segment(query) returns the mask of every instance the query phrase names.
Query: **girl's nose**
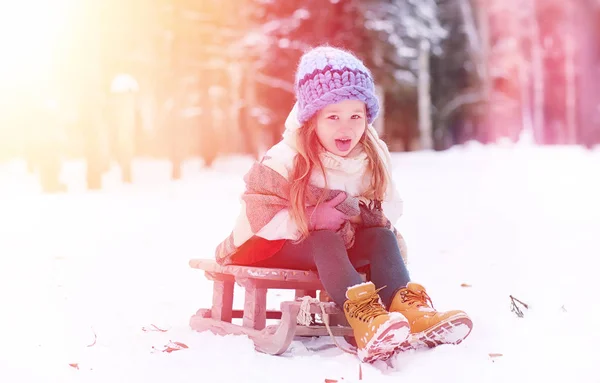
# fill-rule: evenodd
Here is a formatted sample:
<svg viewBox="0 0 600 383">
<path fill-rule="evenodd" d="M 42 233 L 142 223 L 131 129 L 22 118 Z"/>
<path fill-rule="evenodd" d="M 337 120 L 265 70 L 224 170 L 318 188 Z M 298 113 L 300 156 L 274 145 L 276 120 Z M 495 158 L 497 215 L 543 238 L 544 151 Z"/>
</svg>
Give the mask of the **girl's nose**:
<svg viewBox="0 0 600 383">
<path fill-rule="evenodd" d="M 353 129 L 355 125 L 354 121 L 352 120 L 345 120 L 341 122 L 340 127 L 340 131 L 345 132 L 351 132 Z"/>
<path fill-rule="evenodd" d="M 343 119 L 341 120 L 339 125 L 341 130 L 350 130 L 352 126 L 352 120 Z"/>
</svg>

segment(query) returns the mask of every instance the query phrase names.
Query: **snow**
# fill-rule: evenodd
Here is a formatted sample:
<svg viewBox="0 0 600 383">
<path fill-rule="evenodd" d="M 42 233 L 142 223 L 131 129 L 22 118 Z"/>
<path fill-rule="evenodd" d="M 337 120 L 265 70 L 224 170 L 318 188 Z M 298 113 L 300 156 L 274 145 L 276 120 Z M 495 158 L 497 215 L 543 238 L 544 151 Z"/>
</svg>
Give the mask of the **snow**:
<svg viewBox="0 0 600 383">
<path fill-rule="evenodd" d="M 104 178 L 106 189 L 101 192 L 86 192 L 83 188 L 83 164 L 74 160 L 64 167 L 63 178 L 69 187 L 68 195 L 40 195 L 35 181 L 18 160 L 0 166 L 0 281 L 2 314 L 0 318 L 0 381 L 21 382 L 282 382 L 359 381 L 359 364 L 355 356 L 339 351 L 328 338 L 296 340 L 285 355 L 277 357 L 256 353 L 248 338 L 191 332 L 188 319 L 199 308 L 211 304 L 211 285 L 199 271 L 188 268 L 188 258 L 211 257 L 216 244 L 229 233 L 238 211 L 238 195 L 243 189 L 242 176 L 252 163 L 245 156 L 219 159 L 212 170 L 202 169 L 200 161 L 187 161 L 181 181 L 169 182 L 170 165 L 163 161 L 140 159 L 134 165 L 134 185 L 120 185 L 116 168 Z M 474 320 L 474 330 L 462 345 L 408 352 L 395 356 L 390 364 L 361 365 L 363 381 L 374 382 L 499 382 L 560 381 L 597 382 L 600 338 L 597 265 L 600 223 L 600 152 L 570 147 L 538 148 L 470 144 L 441 153 L 423 152 L 393 154 L 394 175 L 405 201 L 405 214 L 396 224 L 408 241 L 411 278 L 427 287 L 436 309 L 464 309 Z M 510 310 L 510 294 L 530 305 L 521 319 Z M 269 297 L 269 308 L 277 308 L 281 300 L 292 298 L 288 291 L 273 291 Z M 185 343 L 189 348 L 169 353 L 160 351 L 171 341 Z M 168 331 L 143 331 L 154 326 Z M 237 293 L 235 303 L 239 308 L 242 297 Z"/>
<path fill-rule="evenodd" d="M 278 42 L 279 48 L 286 49 L 290 47 L 290 40 L 287 38 L 282 38 L 278 40 Z"/>
<path fill-rule="evenodd" d="M 382 33 L 387 36 L 386 40 L 399 52 L 407 43 L 407 38 L 419 41 L 426 38 L 433 46 L 433 52 L 436 53 L 440 50 L 440 44 L 443 39 L 447 37 L 448 33 L 441 25 L 437 16 L 438 12 L 436 2 L 428 0 L 426 1 L 420 0 L 416 1 L 412 0 L 408 2 L 404 1 L 394 1 L 374 7 L 370 7 L 365 10 L 365 27 L 374 31 Z M 402 51 L 398 55 L 403 56 Z"/>
<path fill-rule="evenodd" d="M 310 11 L 304 8 L 297 8 L 299 9 L 295 10 L 292 17 L 302 20 L 308 20 L 310 17 Z"/>
</svg>

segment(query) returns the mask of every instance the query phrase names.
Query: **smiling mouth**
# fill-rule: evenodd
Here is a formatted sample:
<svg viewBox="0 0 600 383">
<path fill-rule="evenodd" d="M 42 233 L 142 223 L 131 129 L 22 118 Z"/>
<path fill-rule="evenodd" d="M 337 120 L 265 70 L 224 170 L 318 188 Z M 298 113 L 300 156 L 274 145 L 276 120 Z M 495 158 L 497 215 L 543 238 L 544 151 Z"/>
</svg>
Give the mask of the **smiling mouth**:
<svg viewBox="0 0 600 383">
<path fill-rule="evenodd" d="M 352 139 L 348 138 L 345 138 L 341 139 L 337 139 L 335 140 L 336 146 L 340 151 L 344 152 L 349 150 L 351 145 Z"/>
</svg>

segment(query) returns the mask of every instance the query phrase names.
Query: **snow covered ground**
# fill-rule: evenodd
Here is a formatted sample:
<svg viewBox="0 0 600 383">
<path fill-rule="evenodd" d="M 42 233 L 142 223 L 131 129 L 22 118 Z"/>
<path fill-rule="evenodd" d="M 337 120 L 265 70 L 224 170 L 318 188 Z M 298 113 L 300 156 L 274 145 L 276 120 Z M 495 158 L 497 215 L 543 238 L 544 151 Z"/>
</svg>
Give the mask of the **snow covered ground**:
<svg viewBox="0 0 600 383">
<path fill-rule="evenodd" d="M 116 170 L 105 177 L 107 188 L 101 192 L 84 192 L 82 164 L 74 162 L 65 166 L 63 177 L 69 186 L 69 194 L 42 196 L 20 161 L 0 166 L 0 382 L 323 382 L 328 379 L 355 383 L 359 378 L 359 364 L 355 357 L 330 346 L 330 338 L 296 340 L 285 355 L 277 357 L 256 353 L 246 337 L 224 337 L 190 331 L 187 320 L 200 307 L 210 305 L 211 285 L 200 272 L 187 267 L 188 258 L 212 256 L 215 245 L 228 234 L 238 210 L 237 198 L 243 187 L 241 177 L 252 162 L 246 158 L 219 159 L 213 170 L 202 169 L 196 161 L 187 162 L 182 182 L 168 182 L 169 166 L 165 161 L 138 160 L 134 170 L 135 185 L 121 186 Z M 405 201 L 405 214 L 397 225 L 408 241 L 411 277 L 426 286 L 437 309 L 464 308 L 474 319 L 474 330 L 463 344 L 397 355 L 390 364 L 362 365 L 363 382 L 524 382 L 539 381 L 600 382 L 600 318 L 598 258 L 600 254 L 600 151 L 589 152 L 578 148 L 505 148 L 474 145 L 439 153 L 394 154 L 395 176 Z M 520 319 L 510 310 L 510 294 L 531 305 Z M 170 341 L 185 343 L 189 348 L 169 353 L 161 352 Z M 273 309 L 290 294 L 275 291 L 268 304 Z M 153 325 L 169 331 L 143 331 Z"/>
</svg>

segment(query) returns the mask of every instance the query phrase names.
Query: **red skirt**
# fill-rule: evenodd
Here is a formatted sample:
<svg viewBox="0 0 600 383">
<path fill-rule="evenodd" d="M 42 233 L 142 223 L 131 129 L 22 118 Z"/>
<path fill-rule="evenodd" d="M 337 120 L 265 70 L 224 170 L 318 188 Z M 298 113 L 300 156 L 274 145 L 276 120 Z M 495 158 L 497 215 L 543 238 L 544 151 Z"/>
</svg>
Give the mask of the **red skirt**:
<svg viewBox="0 0 600 383">
<path fill-rule="evenodd" d="M 249 266 L 258 262 L 269 258 L 279 252 L 287 240 L 286 239 L 276 240 L 268 240 L 257 236 L 253 236 L 238 248 L 231 258 L 231 264 L 241 265 L 245 265 Z"/>
</svg>

